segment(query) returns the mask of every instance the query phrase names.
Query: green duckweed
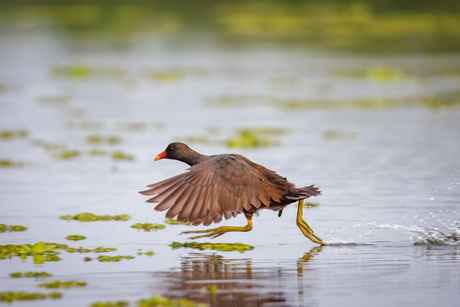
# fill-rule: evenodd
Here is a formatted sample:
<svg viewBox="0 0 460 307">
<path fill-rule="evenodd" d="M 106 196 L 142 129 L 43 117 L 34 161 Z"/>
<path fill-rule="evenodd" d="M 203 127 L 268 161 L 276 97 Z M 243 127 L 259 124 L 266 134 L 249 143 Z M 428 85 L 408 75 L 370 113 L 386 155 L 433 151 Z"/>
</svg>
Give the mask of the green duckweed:
<svg viewBox="0 0 460 307">
<path fill-rule="evenodd" d="M 203 307 L 210 306 L 206 303 L 197 303 L 191 300 L 183 298 L 175 300 L 158 295 L 156 295 L 149 298 L 140 300 L 135 303 L 135 306 L 140 307 L 161 307 L 159 306 L 168 307 Z M 125 307 L 130 305 L 129 301 L 120 300 L 112 302 L 111 301 L 105 302 L 94 302 L 89 306 L 94 307 Z"/>
<path fill-rule="evenodd" d="M 134 156 L 132 155 L 127 154 L 121 151 L 112 151 L 110 155 L 112 159 L 119 160 L 131 161 L 134 160 Z"/>
<path fill-rule="evenodd" d="M 91 78 L 99 78 L 118 79 L 122 79 L 124 76 L 124 72 L 119 69 L 110 68 L 106 67 L 93 67 L 83 64 L 73 64 L 75 65 L 63 66 L 57 66 L 52 68 L 51 72 L 54 77 L 60 78 L 64 78 L 78 80 L 85 80 Z"/>
<path fill-rule="evenodd" d="M 81 222 L 100 221 L 98 220 L 107 221 L 113 220 L 116 221 L 128 221 L 130 218 L 130 216 L 125 214 L 119 215 L 96 215 L 91 213 L 83 212 L 85 213 L 80 213 L 73 216 L 72 215 L 68 215 L 60 216 L 61 221 L 62 220 L 77 220 Z"/>
<path fill-rule="evenodd" d="M 114 136 L 104 137 L 100 135 L 91 135 L 86 137 L 86 141 L 91 144 L 101 144 L 116 145 L 121 143 L 121 138 Z"/>
<path fill-rule="evenodd" d="M 84 281 L 63 281 L 55 280 L 57 281 L 49 282 L 44 282 L 37 285 L 37 286 L 47 288 L 66 288 L 79 287 L 83 287 L 87 285 L 88 284 Z"/>
<path fill-rule="evenodd" d="M 16 225 L 10 225 L 0 224 L 0 233 L 9 231 L 10 232 L 19 232 L 27 230 L 27 228 L 26 226 Z"/>
<path fill-rule="evenodd" d="M 127 255 L 109 256 L 105 255 L 101 255 L 97 258 L 99 262 L 118 262 L 124 259 L 130 260 L 136 258 L 133 256 Z"/>
<path fill-rule="evenodd" d="M 266 97 L 259 97 L 256 99 L 251 99 L 251 97 L 227 96 L 207 97 L 206 104 L 219 107 L 229 107 L 264 106 L 269 106 L 291 111 L 304 110 L 333 110 L 356 109 L 364 110 L 385 109 L 399 108 L 418 107 L 424 107 L 430 109 L 435 109 L 452 107 L 456 107 L 460 106 L 460 93 L 454 92 L 444 97 L 428 96 L 397 98 L 372 98 L 352 100 L 333 100 L 323 99 L 319 100 L 301 99 L 289 99 L 283 100 Z"/>
<path fill-rule="evenodd" d="M 29 271 L 31 272 L 20 273 L 22 272 L 16 272 L 10 273 L 10 277 L 15 278 L 30 278 L 45 277 L 49 277 L 53 276 L 52 274 L 45 272 L 33 272 Z"/>
<path fill-rule="evenodd" d="M 119 221 L 126 221 L 130 220 L 131 217 L 129 215 L 123 214 L 121 215 L 116 215 L 112 216 L 112 220 Z"/>
<path fill-rule="evenodd" d="M 95 302 L 91 303 L 90 307 L 125 307 L 129 306 L 129 302 L 127 301 L 119 300 L 121 301 L 109 302 L 111 301 L 105 302 Z"/>
<path fill-rule="evenodd" d="M 14 165 L 14 162 L 13 162 L 9 160 L 4 159 L 0 159 L 0 167 L 10 167 Z"/>
<path fill-rule="evenodd" d="M 26 138 L 28 135 L 28 131 L 24 130 L 0 130 L 0 140 L 8 140 L 16 138 Z"/>
<path fill-rule="evenodd" d="M 90 156 L 103 156 L 107 155 L 107 152 L 106 151 L 94 148 L 95 149 L 92 149 L 86 152 Z"/>
<path fill-rule="evenodd" d="M 161 306 L 182 307 L 202 307 L 209 306 L 208 304 L 204 303 L 197 303 L 191 300 L 183 298 L 176 300 L 157 295 L 156 295 L 149 298 L 147 299 L 143 299 L 136 302 L 136 306 L 141 307 L 154 307 Z"/>
<path fill-rule="evenodd" d="M 89 249 L 80 247 L 81 248 L 69 248 L 68 247 L 67 252 L 72 253 L 88 253 L 92 252 L 97 253 L 102 253 L 115 251 L 117 250 L 116 248 L 112 248 L 98 247 L 93 249 Z"/>
<path fill-rule="evenodd" d="M 65 237 L 65 239 L 75 241 L 83 240 L 87 238 L 86 237 L 81 235 L 69 235 Z"/>
<path fill-rule="evenodd" d="M 180 222 L 179 222 L 175 219 L 166 219 L 163 221 L 167 224 L 172 225 L 192 225 L 188 222 L 186 223 Z"/>
<path fill-rule="evenodd" d="M 324 131 L 322 134 L 325 139 L 332 140 L 351 140 L 355 138 L 355 133 L 353 132 L 348 132 L 332 130 L 326 130 L 328 131 Z"/>
<path fill-rule="evenodd" d="M 131 225 L 131 228 L 140 229 L 142 229 L 146 231 L 150 231 L 154 230 L 163 229 L 165 228 L 165 225 L 161 224 L 154 223 L 156 224 L 148 223 L 138 223 Z"/>
<path fill-rule="evenodd" d="M 5 302 L 10 303 L 16 301 L 23 301 L 40 300 L 48 298 L 55 299 L 61 298 L 62 296 L 63 295 L 59 292 L 41 293 L 19 291 L 21 292 L 0 292 L 0 302 Z"/>
<path fill-rule="evenodd" d="M 29 244 L 15 245 L 11 244 L 7 245 L 0 245 L 0 260 L 6 259 L 10 259 L 14 257 L 19 257 L 22 259 L 27 259 L 28 256 L 32 256 L 35 263 L 40 264 L 46 261 L 58 261 L 62 259 L 57 256 L 59 253 L 58 249 L 64 250 L 68 248 L 68 246 L 64 244 L 50 243 L 46 243 L 41 241 L 33 245 Z"/>
<path fill-rule="evenodd" d="M 51 144 L 41 140 L 34 140 L 33 143 L 34 145 L 42 147 L 44 149 L 49 152 L 54 159 L 66 160 L 75 158 L 81 155 L 80 151 L 71 149 L 68 149 L 66 145 L 62 144 Z"/>
<path fill-rule="evenodd" d="M 151 71 L 147 73 L 147 77 L 159 83 L 175 83 L 182 80 L 184 77 L 184 73 L 180 71 L 176 70 L 167 70 L 165 71 Z"/>
<path fill-rule="evenodd" d="M 7 159 L 0 159 L 0 167 L 5 167 L 3 168 L 12 167 L 20 167 L 29 165 L 31 163 L 21 162 L 17 162 Z"/>
<path fill-rule="evenodd" d="M 57 159 L 60 159 L 65 160 L 75 158 L 79 156 L 80 156 L 81 153 L 79 151 L 75 150 L 65 149 L 65 148 L 58 151 L 54 152 L 53 157 Z"/>
<path fill-rule="evenodd" d="M 170 246 L 174 249 L 185 247 L 183 248 L 191 248 L 195 249 L 206 250 L 211 249 L 209 250 L 226 251 L 236 251 L 243 252 L 251 250 L 254 248 L 253 246 L 241 243 L 213 243 L 207 242 L 203 243 L 193 242 L 187 242 L 183 243 L 177 242 L 173 242 Z"/>
<path fill-rule="evenodd" d="M 150 256 L 154 255 L 154 252 L 153 251 L 149 251 L 143 252 L 142 249 L 139 249 L 137 253 L 137 255 L 145 255 Z"/>
<path fill-rule="evenodd" d="M 263 131 L 256 129 L 252 130 L 247 129 L 241 130 L 237 132 L 235 136 L 229 139 L 226 143 L 229 147 L 238 148 L 246 148 L 263 147 L 267 147 L 271 146 L 275 144 L 270 134 L 266 133 Z"/>
</svg>

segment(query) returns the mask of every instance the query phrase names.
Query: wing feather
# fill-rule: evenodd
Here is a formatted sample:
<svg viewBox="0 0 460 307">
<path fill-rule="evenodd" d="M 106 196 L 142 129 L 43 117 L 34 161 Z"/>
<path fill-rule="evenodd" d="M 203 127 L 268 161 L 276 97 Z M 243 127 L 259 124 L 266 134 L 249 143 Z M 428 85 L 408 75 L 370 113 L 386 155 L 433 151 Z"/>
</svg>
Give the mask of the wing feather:
<svg viewBox="0 0 460 307">
<path fill-rule="evenodd" d="M 187 198 L 183 200 L 183 206 L 176 219 L 180 222 L 188 222 L 189 218 L 194 207 L 194 206 L 198 206 L 200 205 L 196 202 L 199 192 L 197 191 L 198 187 L 194 186 L 190 192 Z"/>
<path fill-rule="evenodd" d="M 202 223 L 208 225 L 213 222 L 218 224 L 224 216 L 227 219 L 252 208 L 269 207 L 272 201 L 278 202 L 286 199 L 284 195 L 288 194 L 289 183 L 285 186 L 287 181 L 273 172 L 239 155 L 218 155 L 209 157 L 210 159 L 190 167 L 187 172 L 151 185 L 149 190 L 140 192 L 145 195 L 154 195 L 148 202 L 160 202 L 154 209 L 160 211 L 169 209 L 166 215 L 167 219 L 177 216 L 179 221 L 187 221 L 195 225 Z"/>
<path fill-rule="evenodd" d="M 175 217 L 177 215 L 183 210 L 184 204 L 185 204 L 184 199 L 188 199 L 187 198 L 192 188 L 190 185 L 185 185 L 185 189 L 178 196 L 174 204 L 168 211 L 165 216 L 170 219 Z"/>
</svg>

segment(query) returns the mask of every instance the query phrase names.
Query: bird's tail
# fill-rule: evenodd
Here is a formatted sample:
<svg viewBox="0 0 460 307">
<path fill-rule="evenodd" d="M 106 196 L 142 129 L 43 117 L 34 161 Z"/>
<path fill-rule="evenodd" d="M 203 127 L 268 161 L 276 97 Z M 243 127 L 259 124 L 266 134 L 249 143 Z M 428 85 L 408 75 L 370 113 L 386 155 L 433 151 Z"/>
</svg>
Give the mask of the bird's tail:
<svg viewBox="0 0 460 307">
<path fill-rule="evenodd" d="M 321 194 L 321 191 L 317 188 L 312 185 L 306 187 L 293 189 L 287 196 L 284 196 L 287 198 L 294 201 L 308 198 L 312 196 L 316 196 Z"/>
</svg>

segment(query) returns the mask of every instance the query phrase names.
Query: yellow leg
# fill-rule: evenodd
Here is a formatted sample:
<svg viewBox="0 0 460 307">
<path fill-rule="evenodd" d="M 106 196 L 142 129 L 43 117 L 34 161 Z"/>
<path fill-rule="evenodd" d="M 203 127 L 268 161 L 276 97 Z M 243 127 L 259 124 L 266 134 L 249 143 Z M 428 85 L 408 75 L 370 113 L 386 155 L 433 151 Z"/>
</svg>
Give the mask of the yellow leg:
<svg viewBox="0 0 460 307">
<path fill-rule="evenodd" d="M 303 218 L 303 200 L 300 200 L 298 206 L 297 218 L 296 221 L 297 225 L 305 236 L 315 243 L 321 244 L 322 245 L 326 245 L 326 243 L 322 241 L 323 240 L 316 236 L 311 228 L 305 221 Z"/>
<path fill-rule="evenodd" d="M 194 231 L 188 231 L 182 232 L 183 234 L 198 233 L 206 233 L 203 235 L 195 236 L 190 238 L 190 239 L 194 239 L 206 237 L 215 238 L 220 236 L 226 233 L 227 232 L 235 231 L 246 232 L 252 230 L 252 220 L 248 218 L 248 223 L 247 225 L 243 227 L 229 226 L 223 226 L 221 227 L 204 230 Z"/>
</svg>

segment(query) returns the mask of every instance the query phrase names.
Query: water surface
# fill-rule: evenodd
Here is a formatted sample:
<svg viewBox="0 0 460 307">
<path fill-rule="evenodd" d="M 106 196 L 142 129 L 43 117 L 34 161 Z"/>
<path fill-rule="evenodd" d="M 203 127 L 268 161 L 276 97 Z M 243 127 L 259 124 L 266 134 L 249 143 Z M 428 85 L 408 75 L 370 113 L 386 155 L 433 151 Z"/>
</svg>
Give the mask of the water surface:
<svg viewBox="0 0 460 307">
<path fill-rule="evenodd" d="M 460 112 L 458 107 L 460 76 L 446 72 L 460 68 L 460 56 L 354 56 L 301 49 L 266 47 L 234 48 L 209 42 L 172 45 L 160 38 L 133 43 L 128 48 L 114 49 L 95 44 L 90 48 L 74 48 L 77 43 L 50 31 L 36 31 L 33 36 L 2 31 L 0 53 L 0 131 L 27 131 L 27 136 L 0 140 L 0 159 L 11 161 L 14 165 L 0 168 L 0 224 L 28 226 L 25 232 L 0 233 L 1 244 L 33 244 L 39 241 L 65 243 L 75 247 L 116 247 L 115 255 L 133 255 L 136 259 L 105 263 L 95 261 L 85 262 L 83 257 L 97 258 L 97 254 L 60 253 L 61 261 L 36 264 L 31 257 L 0 260 L 0 291 L 47 292 L 36 286 L 39 280 L 9 278 L 11 272 L 46 271 L 55 276 L 44 280 L 84 280 L 89 284 L 85 288 L 62 290 L 63 299 L 19 303 L 23 306 L 87 306 L 96 301 L 126 300 L 132 302 L 158 294 L 175 298 L 185 297 L 218 306 L 456 306 L 460 296 L 459 194 Z M 213 240 L 217 242 L 240 242 L 253 245 L 254 250 L 243 253 L 172 249 L 169 244 L 188 240 L 181 232 L 193 227 L 180 225 L 150 232 L 129 228 L 133 223 L 163 223 L 165 214 L 154 210 L 138 192 L 148 185 L 184 171 L 187 166 L 176 161 L 153 162 L 153 157 L 174 140 L 185 141 L 204 154 L 238 152 L 286 177 L 299 186 L 314 184 L 320 187 L 323 195 L 311 200 L 321 205 L 303 210 L 306 221 L 329 246 L 319 247 L 306 239 L 295 224 L 296 205 L 286 208 L 280 218 L 273 211 L 263 211 L 254 220 L 254 230 L 249 233 L 230 233 Z M 242 128 L 272 129 L 268 137 L 273 146 L 254 148 L 229 148 L 226 143 Z M 59 216 L 83 212 L 102 214 L 130 214 L 131 221 L 81 222 L 60 220 Z M 120 144 L 90 144 L 87 136 L 120 137 Z M 245 217 L 239 216 L 218 225 L 245 225 Z M 63 238 L 72 234 L 85 235 L 87 240 L 71 243 Z M 134 159 L 119 160 L 109 157 L 113 151 L 121 151 Z M 74 158 L 59 158 L 64 149 L 78 153 Z M 153 256 L 137 255 L 139 249 L 156 252 Z M 106 152 L 98 157 L 88 153 L 93 149 Z M 215 294 L 204 289 L 213 285 L 218 286 Z"/>
</svg>

